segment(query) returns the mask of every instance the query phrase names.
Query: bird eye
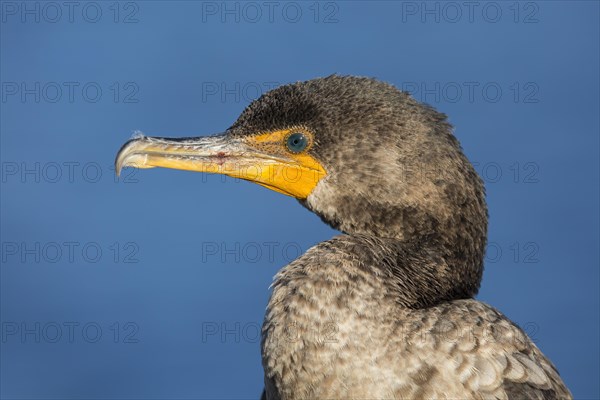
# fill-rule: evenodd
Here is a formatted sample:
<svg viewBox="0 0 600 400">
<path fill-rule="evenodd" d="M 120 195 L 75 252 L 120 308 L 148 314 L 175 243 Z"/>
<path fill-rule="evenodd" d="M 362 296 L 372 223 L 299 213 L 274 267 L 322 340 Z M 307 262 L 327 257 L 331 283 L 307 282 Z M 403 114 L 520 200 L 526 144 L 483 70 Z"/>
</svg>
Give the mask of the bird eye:
<svg viewBox="0 0 600 400">
<path fill-rule="evenodd" d="M 306 149 L 308 145 L 308 138 L 302 133 L 297 132 L 292 134 L 288 136 L 286 145 L 289 150 L 293 153 L 299 153 Z"/>
</svg>

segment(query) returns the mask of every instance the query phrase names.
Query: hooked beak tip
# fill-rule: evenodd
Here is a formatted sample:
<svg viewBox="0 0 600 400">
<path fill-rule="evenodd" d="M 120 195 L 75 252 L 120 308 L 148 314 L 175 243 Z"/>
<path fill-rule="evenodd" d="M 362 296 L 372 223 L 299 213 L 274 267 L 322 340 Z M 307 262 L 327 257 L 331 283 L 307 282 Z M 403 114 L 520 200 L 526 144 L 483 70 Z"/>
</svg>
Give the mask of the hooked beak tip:
<svg viewBox="0 0 600 400">
<path fill-rule="evenodd" d="M 116 156 L 115 161 L 115 169 L 117 177 L 120 176 L 122 169 L 129 166 L 138 167 L 137 160 L 134 161 L 135 158 L 139 158 L 140 154 L 136 153 L 136 149 L 139 149 L 141 144 L 142 146 L 146 139 L 144 136 L 134 138 L 128 141 L 121 147 Z"/>
</svg>

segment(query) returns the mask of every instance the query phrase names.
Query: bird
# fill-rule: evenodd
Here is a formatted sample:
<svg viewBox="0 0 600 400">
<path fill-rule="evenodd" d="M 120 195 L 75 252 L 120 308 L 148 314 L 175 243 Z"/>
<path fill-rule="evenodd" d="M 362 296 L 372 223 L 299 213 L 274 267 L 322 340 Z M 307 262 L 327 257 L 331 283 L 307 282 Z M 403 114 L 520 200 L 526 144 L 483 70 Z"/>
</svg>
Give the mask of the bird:
<svg viewBox="0 0 600 400">
<path fill-rule="evenodd" d="M 321 242 L 278 271 L 274 277 L 261 334 L 261 349 L 264 372 L 263 399 L 569 399 L 573 398 L 552 362 L 546 357 L 521 328 L 496 309 L 474 298 L 481 284 L 487 236 L 488 213 L 483 182 L 464 153 L 447 116 L 392 85 L 373 78 L 335 75 L 278 86 L 249 104 L 230 128 L 221 134 L 200 137 L 172 138 L 139 135 L 123 144 L 115 160 L 117 174 L 125 167 L 148 168 L 158 167 L 221 174 L 250 181 L 292 197 L 340 233 L 329 240 Z"/>
</svg>

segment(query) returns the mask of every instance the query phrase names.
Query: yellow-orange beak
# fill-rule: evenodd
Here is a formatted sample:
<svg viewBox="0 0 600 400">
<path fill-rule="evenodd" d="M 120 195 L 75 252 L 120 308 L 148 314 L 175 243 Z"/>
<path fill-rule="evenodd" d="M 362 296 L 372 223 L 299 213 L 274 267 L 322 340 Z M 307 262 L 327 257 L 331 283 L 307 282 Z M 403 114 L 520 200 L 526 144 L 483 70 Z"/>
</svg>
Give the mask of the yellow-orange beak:
<svg viewBox="0 0 600 400">
<path fill-rule="evenodd" d="M 189 138 L 164 138 L 143 136 L 129 141 L 122 146 L 117 155 L 115 162 L 117 176 L 123 167 L 149 168 L 160 167 L 226 175 L 254 182 L 273 190 L 300 199 L 305 199 L 325 174 L 325 170 L 313 157 L 306 155 L 286 154 L 280 151 L 273 151 L 273 146 L 264 146 L 265 140 L 264 136 L 259 139 L 232 137 L 226 134 L 214 136 Z M 279 143 L 277 132 L 268 142 Z"/>
</svg>

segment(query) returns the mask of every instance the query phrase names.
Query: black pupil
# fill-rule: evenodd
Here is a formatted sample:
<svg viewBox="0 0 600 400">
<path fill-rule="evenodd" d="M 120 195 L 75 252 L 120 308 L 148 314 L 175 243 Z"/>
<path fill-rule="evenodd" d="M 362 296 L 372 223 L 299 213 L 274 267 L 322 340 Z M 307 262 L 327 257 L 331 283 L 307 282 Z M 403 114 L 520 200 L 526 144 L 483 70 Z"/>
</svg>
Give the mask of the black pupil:
<svg viewBox="0 0 600 400">
<path fill-rule="evenodd" d="M 295 152 L 300 152 L 304 150 L 306 148 L 307 144 L 307 140 L 305 136 L 301 133 L 292 133 L 288 139 L 288 147 L 290 151 Z"/>
</svg>

